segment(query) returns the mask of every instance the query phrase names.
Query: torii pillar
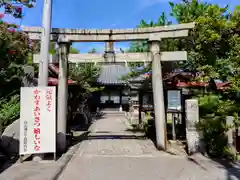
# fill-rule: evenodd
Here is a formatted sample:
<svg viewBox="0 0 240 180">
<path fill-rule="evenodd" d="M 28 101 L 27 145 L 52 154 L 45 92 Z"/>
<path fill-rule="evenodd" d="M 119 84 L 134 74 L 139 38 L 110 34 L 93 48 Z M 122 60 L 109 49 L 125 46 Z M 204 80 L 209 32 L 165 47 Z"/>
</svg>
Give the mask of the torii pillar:
<svg viewBox="0 0 240 180">
<path fill-rule="evenodd" d="M 67 125 L 68 103 L 68 56 L 70 44 L 69 42 L 60 42 L 58 43 L 59 47 L 58 49 L 59 63 L 59 67 L 58 86 L 58 90 L 57 95 L 58 93 L 57 110 L 57 146 L 58 152 L 62 153 L 66 151 L 67 145 L 66 137 Z"/>
<path fill-rule="evenodd" d="M 105 52 L 104 57 L 106 62 L 111 63 L 115 62 L 115 57 L 114 46 L 114 42 L 112 41 L 107 41 L 109 42 L 105 42 Z"/>
<path fill-rule="evenodd" d="M 154 108 L 155 119 L 156 137 L 156 145 L 158 149 L 162 150 L 166 150 L 167 148 L 166 121 L 165 115 L 164 94 L 163 90 L 162 69 L 161 61 L 160 46 L 160 41 L 159 39 L 157 40 L 153 40 L 149 41 L 150 51 L 149 55 L 152 61 L 152 88 L 153 92 Z"/>
</svg>

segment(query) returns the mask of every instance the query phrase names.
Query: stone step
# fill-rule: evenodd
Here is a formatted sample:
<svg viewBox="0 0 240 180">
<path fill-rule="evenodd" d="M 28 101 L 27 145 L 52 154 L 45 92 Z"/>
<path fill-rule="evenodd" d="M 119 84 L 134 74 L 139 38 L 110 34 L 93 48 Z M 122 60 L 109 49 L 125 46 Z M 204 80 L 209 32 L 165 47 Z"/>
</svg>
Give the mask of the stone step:
<svg viewBox="0 0 240 180">
<path fill-rule="evenodd" d="M 125 116 L 125 112 L 113 111 L 103 111 L 101 112 L 105 115 L 103 116 L 110 116 L 114 115 L 115 117 L 115 115 L 124 117 Z"/>
</svg>

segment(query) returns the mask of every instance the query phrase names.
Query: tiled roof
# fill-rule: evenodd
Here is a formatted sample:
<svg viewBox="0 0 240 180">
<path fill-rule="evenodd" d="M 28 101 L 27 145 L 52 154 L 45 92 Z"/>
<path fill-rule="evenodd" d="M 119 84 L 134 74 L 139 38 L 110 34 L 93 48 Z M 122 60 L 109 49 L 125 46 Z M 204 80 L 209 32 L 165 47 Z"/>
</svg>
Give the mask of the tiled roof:
<svg viewBox="0 0 240 180">
<path fill-rule="evenodd" d="M 124 65 L 116 64 L 107 64 L 103 65 L 102 65 L 100 69 L 100 74 L 98 79 L 97 80 L 98 83 L 105 84 L 110 84 L 119 85 L 126 84 L 126 82 L 125 81 L 121 79 L 124 75 L 126 75 L 130 72 L 130 68 Z"/>
<path fill-rule="evenodd" d="M 143 75 L 139 75 L 139 76 L 129 79 L 128 81 L 132 83 L 135 82 L 142 82 L 146 80 L 146 77 Z"/>
</svg>

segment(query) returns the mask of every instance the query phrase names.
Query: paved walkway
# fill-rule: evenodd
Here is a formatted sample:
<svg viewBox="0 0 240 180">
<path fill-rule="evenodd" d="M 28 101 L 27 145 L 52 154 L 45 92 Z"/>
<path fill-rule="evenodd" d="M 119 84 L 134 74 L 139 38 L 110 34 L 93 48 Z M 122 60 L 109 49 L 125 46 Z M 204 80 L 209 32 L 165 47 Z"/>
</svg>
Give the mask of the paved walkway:
<svg viewBox="0 0 240 180">
<path fill-rule="evenodd" d="M 130 180 L 134 179 L 139 180 L 231 180 L 240 179 L 240 166 L 231 167 L 227 168 L 219 163 L 212 161 L 201 156 L 196 156 L 189 158 L 170 155 L 166 153 L 157 151 L 151 141 L 142 138 L 140 134 L 134 134 L 133 132 L 126 130 L 129 128 L 124 117 L 120 115 L 114 115 L 112 114 L 100 120 L 96 120 L 90 128 L 88 139 L 81 144 L 78 150 L 57 180 Z"/>
<path fill-rule="evenodd" d="M 40 162 L 28 161 L 22 162 L 24 163 L 17 162 L 14 164 L 8 164 L 11 166 L 7 168 L 1 173 L 0 174 L 0 180 L 55 180 L 56 178 L 63 169 L 72 156 L 79 146 L 78 144 L 69 149 L 67 153 L 65 154 L 59 159 L 56 162 L 51 160 L 44 160 Z"/>
</svg>

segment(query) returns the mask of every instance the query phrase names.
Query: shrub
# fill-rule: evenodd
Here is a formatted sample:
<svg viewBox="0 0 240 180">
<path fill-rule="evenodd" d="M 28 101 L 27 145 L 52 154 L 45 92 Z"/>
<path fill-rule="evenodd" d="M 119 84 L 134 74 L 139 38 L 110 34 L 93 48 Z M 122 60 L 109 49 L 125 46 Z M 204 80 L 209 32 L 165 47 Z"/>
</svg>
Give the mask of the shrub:
<svg viewBox="0 0 240 180">
<path fill-rule="evenodd" d="M 10 124 L 14 121 L 19 118 L 20 114 L 20 96 L 18 95 L 13 95 L 15 96 L 11 96 L 9 100 L 8 99 L 4 99 L 0 101 L 0 121 L 3 127 L 3 128 Z"/>
<path fill-rule="evenodd" d="M 234 101 L 223 99 L 223 97 L 219 95 L 209 94 L 210 95 L 206 95 L 199 97 L 199 105 L 200 121 L 197 125 L 197 128 L 203 132 L 203 137 L 205 141 L 207 150 L 209 154 L 209 155 L 213 156 L 222 157 L 227 157 L 231 154 L 229 148 L 228 150 L 226 133 L 229 127 L 226 124 L 226 117 L 228 116 L 232 116 L 236 115 L 237 109 L 237 107 Z"/>
</svg>

